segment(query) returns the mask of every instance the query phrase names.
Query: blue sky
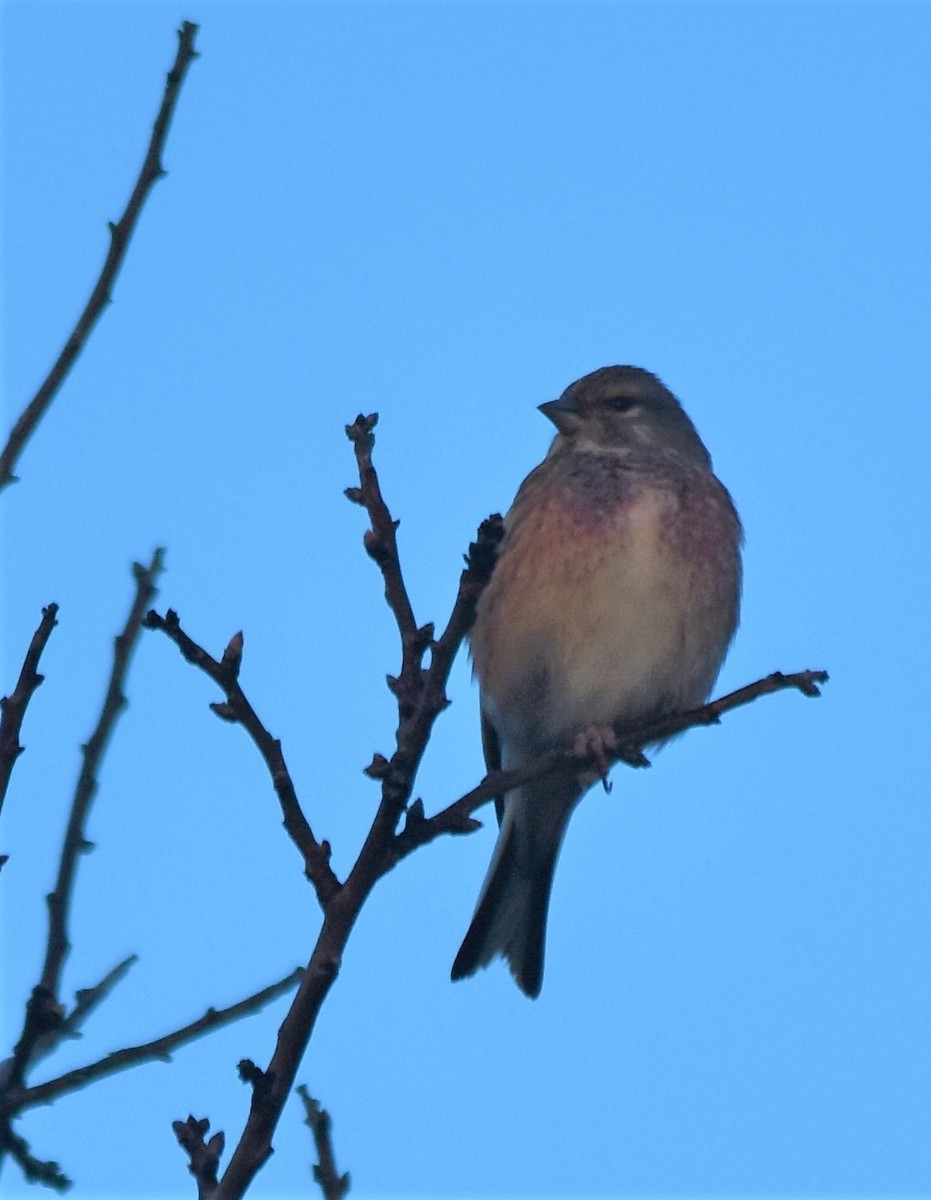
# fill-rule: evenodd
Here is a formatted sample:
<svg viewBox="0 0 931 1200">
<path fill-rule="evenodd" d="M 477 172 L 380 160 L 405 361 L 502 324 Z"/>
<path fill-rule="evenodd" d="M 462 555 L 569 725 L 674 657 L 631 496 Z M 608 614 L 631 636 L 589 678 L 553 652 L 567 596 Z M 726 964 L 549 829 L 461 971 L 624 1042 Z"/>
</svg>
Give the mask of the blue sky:
<svg viewBox="0 0 931 1200">
<path fill-rule="evenodd" d="M 361 843 L 378 795 L 360 769 L 393 743 L 392 701 L 382 681 L 399 659 L 379 577 L 361 549 L 364 516 L 341 496 L 354 468 L 342 427 L 360 411 L 379 411 L 377 457 L 419 620 L 445 620 L 467 542 L 546 451 L 550 431 L 535 407 L 596 366 L 625 361 L 654 369 L 685 402 L 739 506 L 748 533 L 743 623 L 719 684 L 724 691 L 778 668 L 828 667 L 833 677 L 822 700 L 775 696 L 668 747 L 646 773 L 616 770 L 613 794 L 592 793 L 574 818 L 556 877 L 543 996 L 528 1003 L 500 965 L 453 987 L 447 978 L 491 851 L 492 829 L 423 849 L 380 885 L 358 925 L 300 1076 L 333 1113 L 338 1160 L 358 1197 L 910 1197 L 931 1188 L 927 748 L 929 208 L 928 6 L 917 4 L 34 4 L 3 5 L 3 395 L 8 425 L 41 381 L 85 300 L 140 164 L 182 18 L 200 22 L 199 58 L 184 88 L 164 160 L 169 173 L 151 195 L 110 307 L 3 495 L 3 690 L 9 690 L 43 603 L 62 605 L 3 816 L 3 1025 L 8 1044 L 40 967 L 44 918 L 66 806 L 131 593 L 129 565 L 164 544 L 168 566 L 159 599 L 214 653 L 243 628 L 245 690 L 284 748 L 304 805 L 344 873 Z M 319 920 L 260 762 L 243 733 L 211 716 L 212 688 L 158 635 L 143 638 L 89 828 L 97 850 L 82 861 L 67 987 L 86 987 L 131 951 L 142 959 L 57 1070 L 152 1037 L 261 986 L 306 960 Z M 249 1100 L 234 1063 L 268 1059 L 282 1004 L 156 1065 L 103 1082 L 19 1123 L 37 1155 L 58 1158 L 83 1197 L 192 1195 L 169 1122 L 192 1112 L 235 1136 Z M 481 778 L 476 695 L 463 659 L 416 791 L 435 810 Z M 255 1197 L 307 1196 L 311 1153 L 297 1102 L 287 1110 Z M 34 1194 L 8 1166 L 5 1195 Z"/>
</svg>

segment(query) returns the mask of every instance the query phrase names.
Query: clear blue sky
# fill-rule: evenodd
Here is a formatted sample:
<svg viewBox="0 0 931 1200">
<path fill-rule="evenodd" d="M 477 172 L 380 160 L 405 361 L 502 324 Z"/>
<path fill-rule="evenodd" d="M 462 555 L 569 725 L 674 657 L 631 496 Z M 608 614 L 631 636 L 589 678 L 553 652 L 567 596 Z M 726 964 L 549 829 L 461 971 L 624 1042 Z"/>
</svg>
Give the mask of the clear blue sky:
<svg viewBox="0 0 931 1200">
<path fill-rule="evenodd" d="M 215 653 L 238 628 L 247 636 L 243 685 L 284 749 L 304 803 L 343 873 L 358 850 L 378 794 L 360 772 L 375 750 L 390 752 L 395 719 L 383 680 L 399 658 L 378 575 L 360 548 L 365 516 L 341 496 L 355 472 L 342 427 L 361 410 L 381 413 L 377 457 L 420 621 L 446 618 L 467 542 L 544 453 L 550 432 L 535 406 L 593 367 L 624 361 L 654 369 L 686 403 L 747 527 L 745 614 L 720 690 L 780 668 L 827 667 L 833 676 L 822 701 L 776 696 L 671 746 L 644 773 L 617 770 L 613 794 L 592 793 L 575 817 L 556 877 L 543 996 L 528 1003 L 500 965 L 453 987 L 447 977 L 492 848 L 492 829 L 422 850 L 382 883 L 360 921 L 300 1076 L 333 1112 L 338 1159 L 359 1197 L 907 1197 L 931 1192 L 928 730 L 929 167 L 931 6 L 919 4 L 7 4 L 3 5 L 3 393 L 8 425 L 40 382 L 84 302 L 139 166 L 183 17 L 202 26 L 164 159 L 169 173 L 152 194 L 109 309 L 3 496 L 3 680 L 9 690 L 43 603 L 62 605 L 2 821 L 3 1023 L 8 1043 L 39 969 L 44 917 L 66 806 L 131 592 L 129 562 L 167 547 L 161 600 Z M 260 762 L 244 734 L 211 716 L 212 689 L 161 636 L 144 637 L 89 829 L 98 849 L 82 861 L 67 986 L 87 987 L 130 951 L 142 960 L 56 1070 L 152 1038 L 305 962 L 319 919 Z M 249 1100 L 234 1063 L 267 1060 L 284 1004 L 176 1055 L 30 1114 L 19 1129 L 77 1180 L 76 1197 L 193 1195 L 169 1122 L 191 1112 L 236 1135 Z M 475 692 L 463 660 L 417 790 L 435 810 L 482 776 Z M 287 1110 L 255 1197 L 311 1195 L 309 1141 L 296 1103 Z M 7 1167 L 4 1195 L 36 1195 Z"/>
</svg>

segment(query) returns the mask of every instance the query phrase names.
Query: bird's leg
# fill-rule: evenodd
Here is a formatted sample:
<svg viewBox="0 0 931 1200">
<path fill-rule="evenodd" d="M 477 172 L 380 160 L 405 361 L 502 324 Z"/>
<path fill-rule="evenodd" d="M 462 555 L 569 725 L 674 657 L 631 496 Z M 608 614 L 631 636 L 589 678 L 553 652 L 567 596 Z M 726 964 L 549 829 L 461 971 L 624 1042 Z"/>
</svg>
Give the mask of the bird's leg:
<svg viewBox="0 0 931 1200">
<path fill-rule="evenodd" d="M 605 725 L 592 725 L 583 730 L 576 736 L 572 750 L 573 756 L 586 760 L 591 760 L 591 766 L 581 774 L 580 781 L 586 789 L 600 778 L 607 793 L 611 790 L 607 777 L 612 764 L 611 757 L 617 747 L 617 737 L 612 727 Z"/>
</svg>

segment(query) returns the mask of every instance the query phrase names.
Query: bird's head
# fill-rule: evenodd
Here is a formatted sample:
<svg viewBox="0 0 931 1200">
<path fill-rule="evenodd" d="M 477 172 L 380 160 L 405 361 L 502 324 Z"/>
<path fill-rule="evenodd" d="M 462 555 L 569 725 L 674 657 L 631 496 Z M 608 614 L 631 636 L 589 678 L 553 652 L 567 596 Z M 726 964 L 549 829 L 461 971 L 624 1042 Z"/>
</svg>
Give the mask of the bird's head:
<svg viewBox="0 0 931 1200">
<path fill-rule="evenodd" d="M 690 419 L 676 398 L 655 375 L 641 368 L 630 366 L 610 366 L 594 371 L 571 384 L 559 398 L 540 405 L 540 411 L 551 420 L 563 438 L 579 448 L 600 451 L 620 450 L 653 454 L 675 453 L 706 468 L 711 466 L 710 457 Z"/>
</svg>

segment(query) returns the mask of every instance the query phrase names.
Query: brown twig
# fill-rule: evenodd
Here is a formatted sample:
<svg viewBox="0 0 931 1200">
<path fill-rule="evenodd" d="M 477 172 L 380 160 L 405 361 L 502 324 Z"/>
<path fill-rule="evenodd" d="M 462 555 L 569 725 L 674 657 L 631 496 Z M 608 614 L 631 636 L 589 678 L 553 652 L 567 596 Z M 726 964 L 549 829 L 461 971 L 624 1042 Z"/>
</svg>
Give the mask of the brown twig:
<svg viewBox="0 0 931 1200">
<path fill-rule="evenodd" d="M 377 414 L 360 415 L 345 431 L 353 445 L 360 476 L 360 487 L 345 490 L 348 498 L 366 509 L 371 525 L 364 538 L 364 546 L 383 574 L 387 602 L 395 616 L 402 644 L 402 667 L 399 679 L 388 678 L 389 686 L 398 700 L 399 719 L 395 751 L 390 760 L 378 755 L 366 772 L 382 782 L 382 798 L 376 817 L 352 873 L 367 878 L 388 869 L 384 859 L 399 819 L 409 801 L 415 777 L 437 716 L 450 704 L 444 691 L 455 656 L 474 620 L 476 602 L 491 573 L 503 533 L 503 522 L 497 514 L 481 525 L 476 542 L 471 545 L 450 619 L 440 641 L 433 641 L 433 624 L 418 629 L 402 579 L 395 532 L 399 523 L 393 519 L 383 497 L 372 459 Z M 423 655 L 428 648 L 432 651 L 428 670 L 422 668 Z"/>
<path fill-rule="evenodd" d="M 148 567 L 133 564 L 136 591 L 125 626 L 115 642 L 113 664 L 102 709 L 96 726 L 89 740 L 82 748 L 82 764 L 73 799 L 54 891 L 48 896 L 49 932 L 45 960 L 40 985 L 56 998 L 59 994 L 61 971 L 69 949 L 67 926 L 79 855 L 90 849 L 85 832 L 89 810 L 98 786 L 97 777 L 103 756 L 117 720 L 127 703 L 123 688 L 130 661 L 138 639 L 142 618 L 156 591 L 156 581 L 163 569 L 163 551 L 157 548 Z"/>
<path fill-rule="evenodd" d="M 9 1071 L 4 1070 L 7 1064 L 0 1064 L 0 1092 L 10 1086 L 10 1080 L 15 1078 L 21 1082 L 27 1070 L 34 1068 L 37 1062 L 53 1053 L 62 1041 L 81 1037 L 80 1030 L 90 1015 L 109 995 L 138 960 L 137 955 L 131 955 L 112 968 L 102 980 L 91 988 L 79 989 L 76 994 L 75 1004 L 69 1014 L 52 998 L 54 1019 L 46 1022 L 46 1029 L 37 1036 L 21 1039 L 29 1049 L 28 1061 L 24 1062 L 21 1069 L 15 1059 L 10 1060 Z M 48 995 L 37 988 L 39 996 Z"/>
<path fill-rule="evenodd" d="M 30 642 L 16 686 L 10 696 L 0 699 L 1 714 L 0 719 L 0 812 L 2 808 L 14 764 L 24 748 L 18 740 L 26 709 L 33 694 L 44 680 L 44 676 L 38 673 L 38 664 L 53 629 L 57 623 L 58 605 L 53 603 L 43 608 L 41 621 Z"/>
<path fill-rule="evenodd" d="M 244 1195 L 255 1176 L 272 1153 L 272 1137 L 294 1084 L 296 1074 L 324 1001 L 338 975 L 344 950 L 356 918 L 374 882 L 374 878 L 366 887 L 345 885 L 327 901 L 322 928 L 297 992 L 280 1028 L 275 1049 L 267 1068 L 252 1075 L 252 1084 L 261 1079 L 261 1086 L 253 1086 L 249 1115 L 243 1132 L 227 1166 L 210 1200 L 238 1200 Z"/>
<path fill-rule="evenodd" d="M 27 1182 L 40 1183 L 59 1192 L 66 1192 L 73 1183 L 61 1170 L 60 1166 L 57 1162 L 39 1160 L 33 1156 L 28 1142 L 9 1127 L 8 1121 L 4 1120 L 0 1125 L 0 1152 L 6 1150 L 20 1168 Z"/>
<path fill-rule="evenodd" d="M 282 979 L 226 1008 L 220 1009 L 210 1008 L 200 1018 L 164 1036 L 141 1045 L 116 1051 L 95 1062 L 34 1086 L 12 1090 L 0 1100 L 0 1112 L 7 1116 L 16 1114 L 82 1088 L 104 1077 L 148 1061 L 168 1061 L 175 1050 L 205 1034 L 256 1012 L 293 988 L 304 972 L 299 967 Z"/>
<path fill-rule="evenodd" d="M 350 425 L 346 426 L 346 433 L 353 445 L 360 477 L 360 486 L 347 488 L 345 492 L 347 498 L 367 509 L 371 526 L 362 538 L 365 550 L 378 565 L 384 579 L 386 600 L 396 620 L 402 644 L 402 661 L 399 675 L 388 679 L 390 688 L 397 699 L 402 715 L 411 711 L 419 694 L 422 659 L 433 637 L 433 626 L 418 627 L 403 577 L 397 543 L 396 532 L 400 522 L 393 519 L 381 493 L 379 482 L 371 457 L 375 440 L 373 432 L 378 420 L 378 414 L 361 415 Z"/>
<path fill-rule="evenodd" d="M 155 582 L 162 569 L 162 550 L 156 550 L 148 568 L 133 564 L 136 590 L 126 625 L 116 639 L 111 674 L 98 722 L 89 742 L 83 748 L 83 763 L 73 798 L 54 891 L 47 897 L 49 912 L 49 931 L 42 975 L 27 1003 L 23 1029 L 10 1061 L 4 1064 L 0 1084 L 0 1161 L 8 1151 L 29 1178 L 38 1178 L 59 1189 L 68 1186 L 56 1163 L 44 1163 L 32 1157 L 27 1143 L 13 1132 L 10 1119 L 22 1110 L 26 1074 L 35 1061 L 65 1037 L 74 1036 L 77 1026 L 128 970 L 129 960 L 114 969 L 95 989 L 80 994 L 69 1018 L 59 1000 L 62 968 L 69 949 L 67 926 L 79 855 L 90 847 L 85 835 L 86 819 L 96 790 L 99 766 L 118 717 L 126 702 L 123 685 L 145 610 L 155 594 Z"/>
<path fill-rule="evenodd" d="M 190 1114 L 186 1121 L 176 1121 L 171 1124 L 178 1142 L 189 1158 L 189 1170 L 197 1182 L 198 1200 L 208 1200 L 212 1195 L 216 1186 L 219 1163 L 225 1144 L 225 1135 L 218 1130 L 209 1140 L 205 1140 L 211 1124 L 208 1119 L 196 1119 Z"/>
<path fill-rule="evenodd" d="M 371 459 L 373 419 L 361 418 L 350 430 L 350 437 L 359 440 L 360 489 L 350 489 L 350 498 L 365 505 L 372 520 L 372 531 L 380 547 L 373 555 L 386 577 L 386 593 L 408 650 L 408 683 L 401 687 L 391 680 L 401 715 L 395 753 L 390 760 L 377 757 L 368 773 L 382 782 L 382 798 L 372 827 L 347 881 L 323 894 L 324 921 L 297 993 L 279 1031 L 276 1047 L 266 1070 L 252 1072 L 253 1094 L 246 1126 L 224 1172 L 210 1196 L 212 1200 L 236 1200 L 243 1195 L 272 1152 L 272 1137 L 294 1084 L 297 1071 L 324 1002 L 337 977 L 351 930 L 372 888 L 396 860 L 392 847 L 393 832 L 410 794 L 414 778 L 436 716 L 447 706 L 445 687 L 455 654 L 474 618 L 475 602 L 491 571 L 500 534 L 500 517 L 484 523 L 469 553 L 450 621 L 438 643 L 429 642 L 432 663 L 426 672 L 421 667 L 422 651 L 410 649 L 424 631 L 418 631 L 400 574 L 394 532 L 396 526 L 382 497 Z M 243 710 L 227 671 L 180 631 L 177 618 L 152 615 L 148 623 L 170 635 L 186 657 L 216 680 L 227 694 L 227 704 L 219 706 L 219 716 L 243 722 Z M 239 645 L 229 656 L 234 664 L 238 659 Z M 261 751 L 263 744 L 252 734 Z"/>
<path fill-rule="evenodd" d="M 331 1116 L 309 1093 L 305 1085 L 298 1085 L 297 1092 L 303 1103 L 305 1111 L 305 1123 L 310 1129 L 314 1140 L 318 1161 L 313 1168 L 313 1177 L 320 1187 L 325 1200 L 342 1200 L 348 1194 L 350 1186 L 350 1177 L 348 1173 L 340 1175 L 337 1170 L 331 1136 Z"/>
<path fill-rule="evenodd" d="M 238 633 L 232 637 L 220 661 L 215 659 L 183 631 L 177 612 L 169 609 L 164 617 L 153 610 L 145 616 L 144 626 L 165 633 L 177 646 L 184 658 L 209 676 L 226 695 L 226 703 L 211 703 L 210 709 L 222 719 L 243 726 L 259 750 L 271 776 L 282 814 L 284 826 L 303 859 L 305 874 L 314 887 L 322 908 L 338 890 L 341 884 L 330 866 L 331 847 L 327 841 L 318 841 L 301 807 L 285 761 L 280 741 L 272 737 L 251 706 L 238 681 L 243 651 L 243 634 Z"/>
<path fill-rule="evenodd" d="M 109 224 L 110 244 L 102 270 L 85 307 L 50 372 L 29 404 L 18 419 L 0 456 L 0 490 L 15 481 L 14 471 L 19 456 L 83 348 L 91 331 L 111 298 L 111 290 L 119 272 L 142 208 L 152 186 L 165 172 L 160 160 L 181 87 L 190 64 L 198 56 L 193 45 L 198 26 L 185 21 L 178 32 L 179 45 L 174 63 L 168 74 L 163 97 L 143 165 L 125 210 L 118 222 Z"/>
<path fill-rule="evenodd" d="M 597 765 L 593 758 L 583 758 L 568 750 L 549 754 L 519 769 L 493 772 L 485 777 L 478 786 L 430 818 L 424 816 L 422 803 L 412 804 L 404 827 L 394 839 L 398 860 L 441 835 L 471 832 L 479 826 L 471 814 L 489 801 L 544 775 L 559 771 L 575 774 L 584 773 Z M 828 672 L 821 670 L 807 670 L 791 674 L 774 673 L 696 709 L 663 717 L 639 727 L 616 730 L 618 745 L 610 760 L 634 767 L 650 766 L 643 748 L 694 727 L 717 724 L 724 714 L 766 695 L 780 691 L 794 689 L 809 697 L 820 697 L 820 686 L 828 681 Z"/>
</svg>

